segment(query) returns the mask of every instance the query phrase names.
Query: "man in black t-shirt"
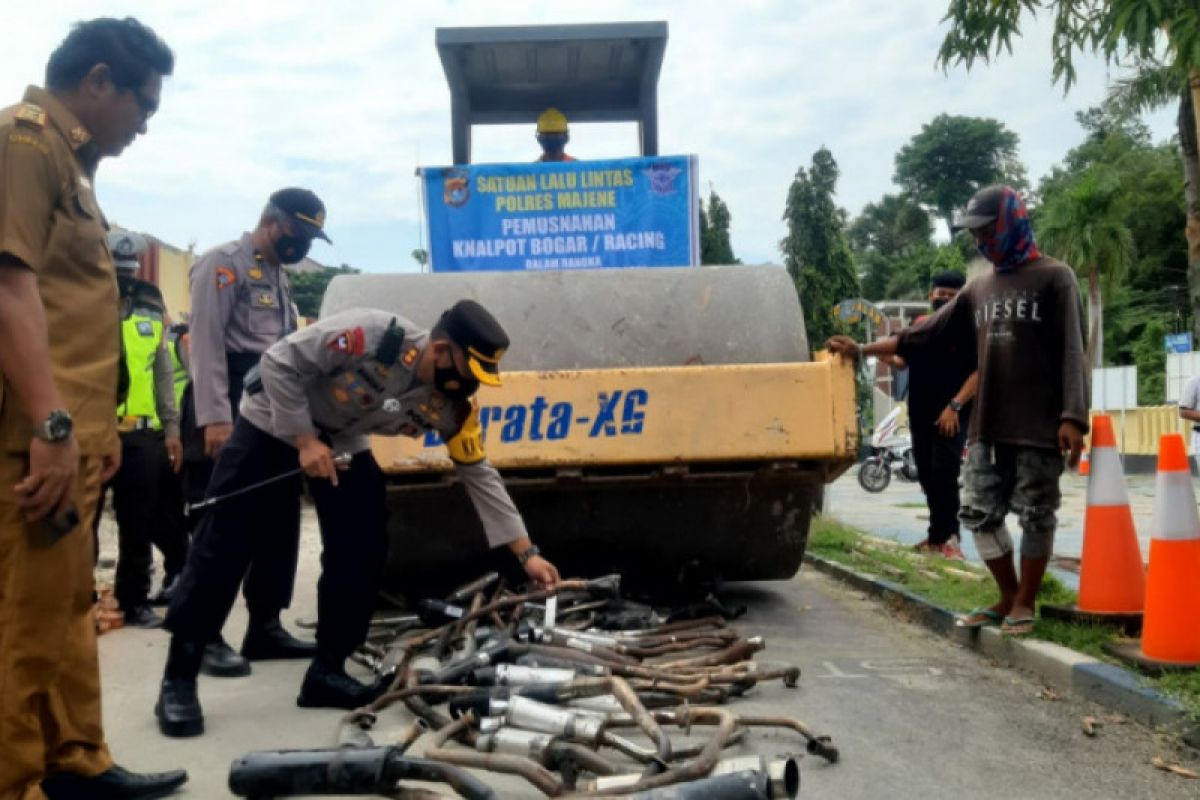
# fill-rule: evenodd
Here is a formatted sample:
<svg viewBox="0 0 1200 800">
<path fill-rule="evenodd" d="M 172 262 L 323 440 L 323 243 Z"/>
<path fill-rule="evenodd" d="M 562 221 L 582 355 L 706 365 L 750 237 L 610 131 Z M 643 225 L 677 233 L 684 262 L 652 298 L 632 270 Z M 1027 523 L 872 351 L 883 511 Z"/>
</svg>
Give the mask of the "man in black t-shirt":
<svg viewBox="0 0 1200 800">
<path fill-rule="evenodd" d="M 943 341 L 934 347 L 912 352 L 906 362 L 910 370 L 908 408 L 913 448 L 920 484 L 929 509 L 928 537 L 915 547 L 918 551 L 934 553 L 961 560 L 958 514 L 959 508 L 959 475 L 971 403 L 976 387 L 974 342 Z M 932 308 L 935 312 L 954 298 L 965 284 L 964 275 L 945 270 L 934 277 L 929 295 Z"/>
</svg>

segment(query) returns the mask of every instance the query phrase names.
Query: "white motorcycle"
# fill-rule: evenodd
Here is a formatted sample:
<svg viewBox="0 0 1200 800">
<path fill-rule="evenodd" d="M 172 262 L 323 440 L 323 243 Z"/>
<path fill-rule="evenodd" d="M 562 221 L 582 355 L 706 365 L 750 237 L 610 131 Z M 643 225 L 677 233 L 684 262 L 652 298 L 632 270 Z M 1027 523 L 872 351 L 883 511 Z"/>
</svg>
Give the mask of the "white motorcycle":
<svg viewBox="0 0 1200 800">
<path fill-rule="evenodd" d="M 871 439 L 871 452 L 863 461 L 858 472 L 858 480 L 863 489 L 872 493 L 883 492 L 889 485 L 893 472 L 902 480 L 913 482 L 919 479 L 912 446 L 911 436 L 906 424 L 901 424 L 905 407 L 897 405 L 880 423 Z"/>
</svg>

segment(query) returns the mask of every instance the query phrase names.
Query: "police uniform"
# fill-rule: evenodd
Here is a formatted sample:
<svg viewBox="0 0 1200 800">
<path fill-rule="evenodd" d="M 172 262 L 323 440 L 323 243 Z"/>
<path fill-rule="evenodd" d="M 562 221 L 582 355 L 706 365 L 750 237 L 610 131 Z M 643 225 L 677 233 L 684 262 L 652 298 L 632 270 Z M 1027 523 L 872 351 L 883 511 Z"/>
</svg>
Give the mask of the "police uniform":
<svg viewBox="0 0 1200 800">
<path fill-rule="evenodd" d="M 405 319 L 379 310 L 355 309 L 329 316 L 270 347 L 260 363 L 261 387 L 252 381 L 242 402 L 240 416 L 215 468 L 210 493 L 221 495 L 297 468 L 296 436 L 315 435 L 330 444 L 335 453 L 353 455 L 347 469 L 339 473 L 337 486 L 326 480 L 310 480 L 307 486 L 316 506 L 323 544 L 322 573 L 318 586 L 317 662 L 340 671 L 344 660 L 364 641 L 387 550 L 384 477 L 369 449 L 369 435 L 423 436 L 430 431 L 439 431 L 481 521 L 489 546 L 496 547 L 528 536 L 526 528 L 497 471 L 486 460 L 475 406 L 468 400 L 451 400 L 416 378 L 415 369 L 430 335 Z M 300 477 L 271 484 L 217 506 L 200 522 L 185 571 L 165 622 L 176 638 L 199 642 L 221 627 L 235 599 L 238 580 L 259 538 L 275 536 L 271 529 L 297 524 Z M 465 346 L 475 375 L 493 374 L 507 341 L 494 339 Z M 462 321 L 469 334 L 478 327 L 470 318 Z"/>
<path fill-rule="evenodd" d="M 208 251 L 193 265 L 190 274 L 192 304 L 189 337 L 192 382 L 187 393 L 184 494 L 190 503 L 204 498 L 214 465 L 204 454 L 203 427 L 211 424 L 235 422 L 245 375 L 257 362 L 264 350 L 297 329 L 297 312 L 293 303 L 288 276 L 282 266 L 271 266 L 256 248 L 249 232 L 238 240 Z M 244 595 L 253 618 L 273 619 L 291 602 L 299 545 L 298 526 L 279 530 L 279 538 L 262 541 L 262 548 L 256 552 L 245 580 Z"/>
<path fill-rule="evenodd" d="M 116 406 L 119 347 L 118 298 L 113 264 L 106 245 L 106 225 L 91 187 L 99 156 L 88 130 L 49 92 L 31 87 L 20 105 L 0 110 L 0 252 L 20 261 L 36 275 L 46 317 L 51 374 L 73 423 L 81 458 L 72 502 L 82 518 L 76 529 L 48 545 L 42 523 L 25 523 L 12 487 L 26 476 L 34 421 L 24 418 L 6 377 L 0 390 L 0 759 L 0 797 L 42 797 L 38 784 L 48 771 L 56 770 L 96 776 L 113 766 L 102 731 L 98 661 L 92 612 L 93 596 L 91 517 L 97 505 L 103 456 L 116 453 L 119 446 L 113 410 Z"/>
<path fill-rule="evenodd" d="M 172 507 L 179 504 L 179 491 L 171 489 L 176 480 L 165 446 L 165 439 L 181 437 L 175 398 L 173 369 L 165 338 L 166 305 L 159 290 L 153 284 L 123 275 L 117 275 L 121 302 L 122 364 L 126 390 L 116 413 L 122 448 L 121 467 L 111 481 L 119 545 L 114 595 L 127 614 L 147 604 L 152 574 L 152 544 L 164 554 L 164 566 L 168 576 L 180 574 L 186 559 L 187 538 L 179 510 Z"/>
</svg>

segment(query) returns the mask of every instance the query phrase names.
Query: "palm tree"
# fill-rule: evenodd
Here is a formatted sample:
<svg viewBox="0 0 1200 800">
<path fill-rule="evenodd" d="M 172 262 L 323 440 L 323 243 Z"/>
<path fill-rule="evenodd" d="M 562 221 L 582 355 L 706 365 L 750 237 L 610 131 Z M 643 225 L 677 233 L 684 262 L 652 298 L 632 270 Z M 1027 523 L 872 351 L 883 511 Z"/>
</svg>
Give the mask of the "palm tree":
<svg viewBox="0 0 1200 800">
<path fill-rule="evenodd" d="M 1124 276 L 1135 257 L 1133 234 L 1123 221 L 1121 186 L 1116 176 L 1107 167 L 1093 167 L 1086 172 L 1066 191 L 1051 198 L 1039 211 L 1039 238 L 1047 253 L 1066 261 L 1088 279 L 1088 360 L 1093 368 L 1103 367 L 1103 296 L 1110 295 L 1114 287 Z"/>
</svg>

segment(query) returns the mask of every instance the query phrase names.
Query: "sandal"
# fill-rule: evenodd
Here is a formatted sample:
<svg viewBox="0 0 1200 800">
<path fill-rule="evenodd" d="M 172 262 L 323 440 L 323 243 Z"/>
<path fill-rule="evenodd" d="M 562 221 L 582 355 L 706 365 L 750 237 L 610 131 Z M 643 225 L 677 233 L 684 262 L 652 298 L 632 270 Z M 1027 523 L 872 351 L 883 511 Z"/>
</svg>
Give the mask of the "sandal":
<svg viewBox="0 0 1200 800">
<path fill-rule="evenodd" d="M 1010 617 L 1006 616 L 1003 620 L 1000 630 L 1002 634 L 1013 636 L 1026 636 L 1033 632 L 1035 622 L 1035 618 L 1031 616 L 1015 617 Z"/>
<path fill-rule="evenodd" d="M 972 610 L 965 615 L 957 618 L 955 622 L 956 626 L 961 628 L 978 629 L 990 625 L 1000 624 L 1007 619 L 1001 613 L 985 607 L 981 607 Z"/>
</svg>

